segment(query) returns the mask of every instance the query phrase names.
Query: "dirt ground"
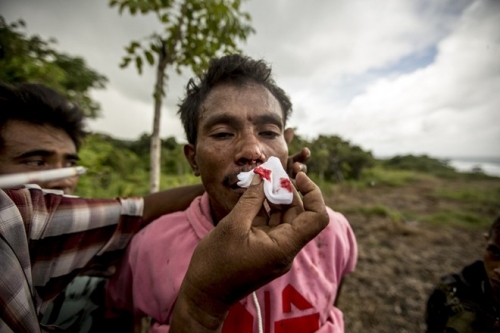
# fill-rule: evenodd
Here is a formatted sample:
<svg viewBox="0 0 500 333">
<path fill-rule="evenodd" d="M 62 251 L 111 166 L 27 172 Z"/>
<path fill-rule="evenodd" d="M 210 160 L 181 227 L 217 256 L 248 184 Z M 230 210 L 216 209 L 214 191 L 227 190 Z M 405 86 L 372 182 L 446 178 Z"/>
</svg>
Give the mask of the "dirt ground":
<svg viewBox="0 0 500 333">
<path fill-rule="evenodd" d="M 380 333 L 411 332 L 425 332 L 424 317 L 426 301 L 435 284 L 443 274 L 458 271 L 462 267 L 480 257 L 482 253 L 484 228 L 476 229 L 429 224 L 416 221 L 392 221 L 390 217 L 376 216 L 369 217 L 352 209 L 353 206 L 376 204 L 381 204 L 392 209 L 409 209 L 422 212 L 430 211 L 443 204 L 427 195 L 431 189 L 424 184 L 405 188 L 383 188 L 366 191 L 356 191 L 333 194 L 326 199 L 327 205 L 345 214 L 352 226 L 357 238 L 359 249 L 359 256 L 356 271 L 346 277 L 339 302 L 339 306 L 344 313 L 346 333 L 370 332 Z"/>
</svg>

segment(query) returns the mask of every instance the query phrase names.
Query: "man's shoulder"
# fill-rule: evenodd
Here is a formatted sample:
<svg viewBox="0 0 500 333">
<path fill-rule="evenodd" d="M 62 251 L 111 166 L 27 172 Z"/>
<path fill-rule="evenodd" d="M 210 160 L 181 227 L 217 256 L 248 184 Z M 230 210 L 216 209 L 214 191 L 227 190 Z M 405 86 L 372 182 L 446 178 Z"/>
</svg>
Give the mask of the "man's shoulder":
<svg viewBox="0 0 500 333">
<path fill-rule="evenodd" d="M 468 291 L 479 288 L 481 283 L 484 279 L 485 274 L 483 262 L 479 260 L 464 267 L 461 271 L 445 275 L 441 277 L 436 289 L 446 293 L 460 294 L 464 294 Z"/>
<path fill-rule="evenodd" d="M 329 207 L 327 205 L 326 209 L 329 216 L 329 224 L 327 228 L 327 229 L 340 230 L 348 231 L 352 231 L 351 225 L 347 219 L 342 213 L 335 211 Z"/>
<path fill-rule="evenodd" d="M 328 214 L 330 218 L 329 225 L 318 235 L 319 239 L 323 239 L 332 246 L 336 253 L 335 258 L 340 260 L 345 263 L 346 267 L 347 267 L 345 273 L 353 271 L 357 261 L 357 241 L 353 230 L 348 220 L 342 213 L 334 211 L 332 208 L 326 207 Z M 338 252 L 342 248 L 342 253 Z"/>
<path fill-rule="evenodd" d="M 140 231 L 139 234 L 148 234 L 169 233 L 174 226 L 184 224 L 188 222 L 187 215 L 187 211 L 178 211 L 167 214 L 163 215 L 152 222 L 147 226 Z"/>
</svg>

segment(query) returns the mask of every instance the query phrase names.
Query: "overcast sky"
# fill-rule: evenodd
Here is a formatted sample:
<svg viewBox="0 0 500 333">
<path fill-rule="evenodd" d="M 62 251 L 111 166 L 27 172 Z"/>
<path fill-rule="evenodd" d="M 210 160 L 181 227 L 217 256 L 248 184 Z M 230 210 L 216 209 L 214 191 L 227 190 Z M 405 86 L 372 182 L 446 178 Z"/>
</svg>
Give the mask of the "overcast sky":
<svg viewBox="0 0 500 333">
<path fill-rule="evenodd" d="M 467 156 L 500 156 L 500 1 L 432 0 L 312 0 L 248 0 L 243 5 L 251 15 L 255 32 L 241 48 L 253 58 L 263 58 L 272 65 L 276 81 L 288 92 L 294 104 L 294 112 L 288 125 L 296 128 L 299 134 L 310 139 L 320 134 L 338 135 L 380 156 L 400 154 L 427 154 L 438 157 Z M 152 99 L 154 72 L 150 68 L 140 77 L 133 67 L 124 70 L 117 67 L 124 52 L 123 48 L 130 40 L 141 38 L 161 29 L 152 17 L 120 16 L 116 9 L 107 8 L 108 0 L 1 0 L 0 11 L 8 22 L 21 18 L 26 21 L 29 33 L 57 38 L 59 50 L 84 57 L 90 66 L 109 78 L 107 89 L 92 94 L 102 105 L 103 117 L 89 123 L 90 129 L 126 139 L 136 139 L 140 134 L 151 131 L 153 110 Z M 175 108 L 192 73 L 186 71 L 180 76 L 170 74 L 167 97 L 162 118 L 161 137 L 185 138 Z"/>
</svg>

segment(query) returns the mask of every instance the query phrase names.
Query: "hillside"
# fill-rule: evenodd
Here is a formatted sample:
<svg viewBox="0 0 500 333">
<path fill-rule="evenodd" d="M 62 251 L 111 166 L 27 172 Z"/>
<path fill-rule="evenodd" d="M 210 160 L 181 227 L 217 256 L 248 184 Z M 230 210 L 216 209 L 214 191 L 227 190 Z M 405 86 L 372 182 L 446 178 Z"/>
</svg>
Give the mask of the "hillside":
<svg viewBox="0 0 500 333">
<path fill-rule="evenodd" d="M 327 205 L 344 213 L 352 224 L 359 244 L 359 258 L 357 270 L 345 279 L 339 306 L 345 314 L 346 333 L 366 332 L 389 333 L 400 332 L 424 332 L 424 312 L 426 300 L 434 285 L 441 275 L 458 270 L 463 266 L 480 257 L 483 243 L 482 236 L 490 222 L 500 213 L 500 178 L 475 179 L 468 177 L 459 177 L 455 179 L 442 179 L 428 176 L 418 175 L 409 182 L 401 186 L 378 185 L 363 187 L 346 184 L 325 189 Z"/>
</svg>

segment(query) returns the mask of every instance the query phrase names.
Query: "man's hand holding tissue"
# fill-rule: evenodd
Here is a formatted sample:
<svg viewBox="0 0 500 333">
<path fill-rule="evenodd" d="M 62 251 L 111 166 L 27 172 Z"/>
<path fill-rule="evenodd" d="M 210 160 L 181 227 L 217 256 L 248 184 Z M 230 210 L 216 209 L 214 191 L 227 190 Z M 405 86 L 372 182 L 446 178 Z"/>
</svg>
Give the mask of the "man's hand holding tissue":
<svg viewBox="0 0 500 333">
<path fill-rule="evenodd" d="M 259 175 L 255 175 L 251 185 L 242 196 L 234 208 L 198 245 L 191 260 L 189 268 L 183 281 L 180 293 L 174 309 L 174 317 L 170 333 L 187 332 L 219 332 L 223 322 L 231 305 L 250 293 L 287 272 L 299 251 L 328 225 L 329 219 L 320 189 L 303 173 L 298 173 L 296 179 L 296 185 L 302 196 L 293 187 L 293 202 L 289 205 L 281 205 L 280 209 L 272 209 L 269 215 L 260 214 L 265 197 L 262 180 Z"/>
</svg>

